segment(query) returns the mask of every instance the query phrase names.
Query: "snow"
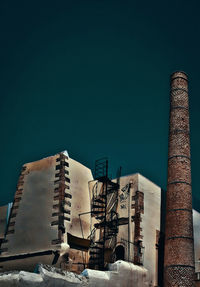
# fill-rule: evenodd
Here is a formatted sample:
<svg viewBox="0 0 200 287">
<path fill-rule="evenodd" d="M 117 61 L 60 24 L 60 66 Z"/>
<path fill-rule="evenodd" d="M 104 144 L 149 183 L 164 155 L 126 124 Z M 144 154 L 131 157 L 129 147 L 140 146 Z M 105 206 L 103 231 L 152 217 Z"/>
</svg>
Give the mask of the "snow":
<svg viewBox="0 0 200 287">
<path fill-rule="evenodd" d="M 109 265 L 109 271 L 102 271 L 87 269 L 84 270 L 80 276 L 72 272 L 65 271 L 48 265 L 39 264 L 36 269 L 38 273 L 32 273 L 24 271 L 16 271 L 8 273 L 0 273 L 0 287 L 55 287 L 53 286 L 60 287 L 119 287 L 149 287 L 148 278 L 148 273 L 146 269 L 142 267 L 120 260 Z"/>
</svg>

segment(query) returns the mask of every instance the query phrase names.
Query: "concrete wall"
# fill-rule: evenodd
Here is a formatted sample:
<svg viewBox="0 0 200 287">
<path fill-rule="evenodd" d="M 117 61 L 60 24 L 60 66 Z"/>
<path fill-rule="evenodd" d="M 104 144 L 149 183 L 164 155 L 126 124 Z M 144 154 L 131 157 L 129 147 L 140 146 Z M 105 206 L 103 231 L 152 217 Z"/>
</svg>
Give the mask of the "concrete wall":
<svg viewBox="0 0 200 287">
<path fill-rule="evenodd" d="M 69 164 L 70 170 L 69 168 L 70 175 L 69 173 L 70 183 L 70 191 L 72 196 L 71 205 L 71 221 L 65 221 L 66 233 L 70 233 L 70 234 L 79 238 L 83 238 L 87 239 L 90 234 L 90 204 L 89 189 L 88 182 L 94 179 L 90 169 L 81 164 L 73 159 L 69 158 Z M 71 262 L 74 261 L 71 265 L 66 267 L 72 271 L 80 273 L 85 267 L 82 263 L 88 263 L 88 252 L 74 249 L 70 249 L 69 255 Z M 84 214 L 79 217 L 79 214 L 86 213 L 88 212 L 88 214 Z"/>
<path fill-rule="evenodd" d="M 56 188 L 59 188 L 60 178 L 57 177 L 60 153 L 57 155 L 24 165 L 19 181 L 14 203 L 9 223 L 8 232 L 6 236 L 5 241 L 1 246 L 2 252 L 0 259 L 12 256 L 49 251 L 62 251 L 62 244 L 52 244 L 52 241 L 58 238 L 58 225 L 50 225 L 58 219 L 58 215 L 51 216 L 56 212 L 55 206 L 59 204 Z M 141 220 L 140 225 L 143 257 L 141 261 L 143 265 L 149 272 L 150 286 L 157 286 L 157 252 L 156 245 L 158 238 L 160 225 L 161 188 L 140 174 L 133 174 L 128 176 L 124 176 L 120 178 L 120 186 L 118 202 L 118 208 L 119 218 L 127 218 L 130 210 L 129 223 L 130 235 L 128 239 L 128 224 L 119 226 L 119 230 L 116 247 L 122 245 L 125 250 L 125 256 L 124 260 L 134 262 L 135 220 L 134 222 L 135 210 L 135 196 L 137 191 L 144 193 L 144 211 L 141 215 Z M 67 247 L 67 233 L 82 239 L 82 231 L 85 239 L 90 235 L 90 221 L 92 225 L 97 222 L 93 217 L 91 221 L 90 214 L 81 215 L 82 230 L 81 229 L 79 214 L 90 211 L 91 191 L 96 182 L 93 178 L 91 170 L 74 160 L 68 157 L 67 162 L 69 164 L 65 166 L 66 173 L 69 179 L 65 193 L 71 196 L 65 198 L 65 210 L 69 211 L 64 222 L 65 227 L 64 240 Z M 41 262 L 48 264 L 52 264 L 54 257 L 54 253 L 27 258 L 0 262 L 0 267 L 4 270 L 14 269 L 33 270 L 36 263 Z M 200 213 L 193 209 L 194 235 L 195 263 L 196 272 L 200 272 L 200 266 L 199 262 L 200 256 Z M 84 267 L 79 265 L 83 262 L 82 251 L 72 248 L 69 251 L 70 261 L 74 263 L 72 270 L 80 272 Z M 7 206 L 0 207 L 0 238 L 4 237 L 5 224 L 6 220 Z M 85 252 L 84 259 L 87 263 L 89 253 Z M 98 193 L 102 184 L 98 184 Z M 99 235 L 97 231 L 96 238 L 98 239 Z M 128 245 L 130 250 L 128 255 Z M 58 265 L 62 262 L 59 260 Z"/>
<path fill-rule="evenodd" d="M 160 231 L 160 218 L 161 196 L 161 189 L 155 184 L 143 176 L 139 174 L 132 174 L 134 175 L 125 176 L 120 178 L 120 183 L 119 204 L 118 209 L 119 217 L 128 217 L 128 207 L 129 195 L 130 197 L 130 239 L 129 237 L 130 245 L 130 254 L 129 261 L 134 261 L 134 251 L 135 223 L 134 221 L 131 221 L 131 216 L 135 216 L 135 205 L 134 196 L 136 195 L 136 191 L 141 191 L 144 195 L 144 212 L 141 216 L 141 221 L 140 225 L 141 229 L 141 238 L 143 249 L 142 247 L 143 258 L 141 258 L 141 262 L 143 262 L 143 266 L 149 271 L 149 278 L 151 286 L 157 286 L 157 257 L 158 255 L 156 247 L 157 237 L 158 231 Z M 128 225 L 119 226 L 119 231 L 117 239 L 117 245 L 123 245 L 125 248 L 125 260 L 128 260 Z M 127 185 L 131 182 L 130 195 L 127 194 Z"/>
<path fill-rule="evenodd" d="M 2 270 L 9 269 L 9 265 L 18 269 L 30 270 L 34 268 L 37 255 L 32 261 L 30 257 L 26 259 L 27 267 L 24 267 L 21 260 L 13 260 L 12 264 L 4 259 L 13 256 L 18 256 L 49 251 L 57 251 L 63 254 L 68 251 L 67 232 L 75 236 L 82 237 L 79 215 L 81 213 L 90 211 L 90 206 L 88 182 L 93 179 L 91 170 L 74 160 L 69 158 L 67 153 L 64 152 L 35 162 L 29 163 L 24 165 L 20 176 L 12 210 L 8 226 L 8 231 L 5 239 L 1 246 L 2 251 L 0 258 Z M 82 227 L 85 239 L 90 235 L 90 214 L 82 216 Z M 80 261 L 80 251 L 72 249 L 70 253 L 75 263 Z M 45 256 L 40 258 L 44 258 L 44 263 L 51 264 L 53 256 Z M 61 233 L 60 224 L 60 217 L 64 218 L 63 223 L 65 228 Z"/>
<path fill-rule="evenodd" d="M 157 265 L 158 255 L 156 247 L 157 235 L 157 231 L 160 231 L 160 224 L 161 192 L 161 188 L 143 176 L 138 173 L 138 190 L 144 192 L 144 213 L 141 225 L 143 232 L 144 258 L 143 265 L 149 272 L 150 278 L 150 282 L 152 282 L 152 286 L 157 286 L 157 275 L 158 277 L 157 270 L 158 266 Z"/>
<path fill-rule="evenodd" d="M 36 256 L 18 259 L 14 259 L 5 261 L 4 262 L 0 262 L 0 272 L 2 272 L 14 270 L 23 270 L 33 272 L 36 266 L 39 262 L 42 262 L 44 264 L 52 264 L 54 257 L 54 253 L 47 255 Z M 57 267 L 60 267 L 58 263 Z"/>
<path fill-rule="evenodd" d="M 7 219 L 8 205 L 3 205 L 5 206 L 1 206 L 0 209 L 0 239 L 4 239 L 6 228 L 7 223 Z"/>
<path fill-rule="evenodd" d="M 117 244 L 116 246 L 122 245 L 125 249 L 125 258 L 123 258 L 127 261 L 134 262 L 134 235 L 135 225 L 134 221 L 131 220 L 131 217 L 135 215 L 135 209 L 131 208 L 132 202 L 132 197 L 137 189 L 138 181 L 137 183 L 138 178 L 137 174 L 135 174 L 128 176 L 124 176 L 120 178 L 120 185 L 118 203 L 118 207 L 117 211 L 119 215 L 119 218 L 128 218 L 129 216 L 129 226 L 130 230 L 128 239 L 128 224 L 119 226 L 119 232 L 117 236 Z M 133 184 L 131 188 L 129 194 L 129 185 L 131 181 Z M 128 255 L 128 247 L 130 251 Z M 130 211 L 130 218 L 129 215 L 129 209 Z M 129 243 L 127 242 L 130 241 Z"/>
<path fill-rule="evenodd" d="M 70 158 L 69 160 L 70 174 L 70 188 L 72 196 L 72 201 L 71 203 L 73 208 L 71 209 L 72 219 L 70 223 L 66 222 L 67 231 L 73 235 L 78 237 L 82 237 L 82 234 L 80 225 L 79 214 L 87 212 L 90 212 L 90 205 L 89 186 L 89 181 L 94 180 L 90 169 L 86 167 L 78 162 Z M 81 220 L 83 231 L 84 238 L 87 238 L 90 234 L 90 213 L 81 216 Z"/>
<path fill-rule="evenodd" d="M 54 199 L 54 192 L 55 170 L 56 160 L 58 156 L 58 155 L 50 157 L 31 163 L 25 164 L 24 167 L 26 168 L 23 174 L 23 182 L 21 182 L 16 193 L 15 198 L 20 198 L 20 201 L 14 202 L 14 208 L 11 215 L 9 229 L 6 238 L 9 241 L 1 246 L 4 248 L 8 249 L 2 253 L 2 256 L 10 256 L 27 253 L 48 250 L 53 248 L 52 241 L 57 238 L 58 228 L 57 226 L 51 226 L 53 209 L 53 204 L 58 203 Z M 18 197 L 18 191 L 21 190 L 22 194 Z"/>
<path fill-rule="evenodd" d="M 118 194 L 118 204 L 117 211 L 119 216 L 119 220 L 128 218 L 129 224 L 119 225 L 119 231 L 117 235 L 116 245 L 113 250 L 113 255 L 111 256 L 115 261 L 117 257 L 116 255 L 118 247 L 121 246 L 124 248 L 124 256 L 123 260 L 143 265 L 149 272 L 149 278 L 150 286 L 154 286 L 158 285 L 157 279 L 158 275 L 158 252 L 156 243 L 158 243 L 160 227 L 161 192 L 161 188 L 140 174 L 133 174 L 131 175 L 120 177 L 120 186 Z M 137 254 L 135 246 L 136 246 L 136 242 L 140 242 L 141 239 L 141 254 L 136 261 Z M 92 189 L 95 188 L 95 181 L 90 182 L 90 193 L 92 193 Z M 140 216 L 139 220 L 136 223 L 136 214 L 139 210 Z M 99 236 L 98 229 L 94 237 L 98 242 Z M 92 225 L 97 222 L 94 217 L 92 219 Z M 97 194 L 100 190 L 100 185 L 97 185 Z M 138 201 L 138 194 L 142 195 L 141 200 Z"/>
<path fill-rule="evenodd" d="M 193 219 L 194 235 L 194 243 L 195 259 L 195 272 L 200 272 L 200 213 L 193 209 Z"/>
</svg>

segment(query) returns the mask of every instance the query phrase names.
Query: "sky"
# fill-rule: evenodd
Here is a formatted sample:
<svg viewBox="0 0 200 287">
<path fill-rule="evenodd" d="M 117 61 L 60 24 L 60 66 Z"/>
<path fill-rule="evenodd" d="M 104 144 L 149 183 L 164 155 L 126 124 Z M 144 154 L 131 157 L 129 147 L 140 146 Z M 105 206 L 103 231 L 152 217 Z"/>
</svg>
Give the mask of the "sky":
<svg viewBox="0 0 200 287">
<path fill-rule="evenodd" d="M 81 0 L 49 1 L 8 1 L 0 0 L 0 130 L 1 134 L 0 147 L 1 164 L 0 169 L 0 205 L 12 201 L 22 165 L 57 153 L 64 150 L 68 150 L 70 157 L 93 169 L 95 160 L 105 156 L 109 158 L 109 173 L 114 179 L 118 168 L 122 165 L 122 175 L 139 172 L 166 190 L 167 176 L 167 164 L 170 74 L 177 70 L 184 70 L 188 75 L 189 79 L 193 199 L 194 207 L 200 211 L 199 172 L 200 152 L 199 114 L 200 98 L 199 94 L 200 38 L 199 1 L 178 0 L 156 1 Z"/>
</svg>

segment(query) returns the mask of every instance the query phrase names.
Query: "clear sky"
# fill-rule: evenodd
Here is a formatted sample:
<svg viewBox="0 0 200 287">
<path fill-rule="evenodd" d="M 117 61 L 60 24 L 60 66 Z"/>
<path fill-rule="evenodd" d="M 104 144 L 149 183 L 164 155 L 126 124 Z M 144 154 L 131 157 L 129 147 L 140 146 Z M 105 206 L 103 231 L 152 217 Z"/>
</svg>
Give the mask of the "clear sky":
<svg viewBox="0 0 200 287">
<path fill-rule="evenodd" d="M 117 167 L 122 166 L 122 175 L 137 172 L 141 173 L 166 190 L 169 104 L 169 75 L 176 70 L 183 70 L 189 75 L 190 93 L 192 172 L 194 207 L 200 211 L 199 172 L 200 153 L 199 113 L 200 101 L 199 91 L 200 47 L 200 22 L 199 18 L 200 2 L 192 0 L 138 1 L 99 0 L 32 1 L 0 0 L 0 91 L 1 101 L 0 105 L 1 129 L 0 152 L 1 158 L 0 205 L 12 201 L 21 167 L 24 163 L 37 160 L 67 149 L 71 157 L 93 169 L 96 159 L 105 156 L 109 157 L 110 173 L 115 178 Z"/>
</svg>

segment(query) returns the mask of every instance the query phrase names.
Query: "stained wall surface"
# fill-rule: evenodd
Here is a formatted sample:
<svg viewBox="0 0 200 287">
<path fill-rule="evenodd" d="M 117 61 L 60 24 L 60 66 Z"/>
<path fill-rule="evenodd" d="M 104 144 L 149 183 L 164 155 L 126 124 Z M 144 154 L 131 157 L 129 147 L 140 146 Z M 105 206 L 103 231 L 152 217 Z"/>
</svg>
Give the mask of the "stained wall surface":
<svg viewBox="0 0 200 287">
<path fill-rule="evenodd" d="M 141 224 L 143 238 L 144 252 L 144 259 L 143 263 L 145 268 L 149 271 L 150 279 L 150 283 L 151 281 L 153 286 L 158 286 L 157 281 L 158 273 L 157 275 L 158 261 L 158 250 L 156 247 L 158 240 L 160 228 L 161 208 L 161 188 L 142 175 L 138 174 L 138 190 L 144 193 L 144 212 Z"/>
<path fill-rule="evenodd" d="M 117 235 L 115 248 L 114 248 L 112 257 L 114 261 L 118 259 L 117 249 L 124 250 L 124 258 L 120 258 L 120 259 L 131 262 L 137 265 L 143 266 L 148 270 L 150 286 L 154 286 L 158 285 L 157 279 L 158 275 L 157 271 L 158 269 L 158 252 L 157 245 L 159 238 L 160 224 L 161 194 L 161 188 L 143 176 L 137 173 L 135 174 L 120 177 L 119 183 L 120 187 L 118 191 L 118 204 L 117 211 L 120 223 L 122 219 L 127 223 L 118 226 L 119 230 Z M 99 184 L 95 190 L 96 182 L 94 181 L 90 183 L 90 192 L 93 190 L 99 194 L 100 190 Z M 99 236 L 98 229 L 94 237 L 98 241 Z M 94 218 L 92 218 L 92 224 L 96 222 Z M 109 206 L 109 199 L 108 204 Z"/>
<path fill-rule="evenodd" d="M 93 180 L 93 178 L 91 170 L 73 159 L 69 158 L 69 168 L 70 188 L 70 192 L 72 196 L 71 202 L 70 217 L 70 221 L 65 221 L 66 233 L 66 243 L 67 241 L 67 233 L 68 233 L 75 237 L 80 238 L 88 239 L 90 232 L 90 211 L 91 205 L 90 207 L 89 186 L 89 181 Z M 70 248 L 69 255 L 70 259 L 74 263 L 70 266 L 65 266 L 72 271 L 80 273 L 84 268 L 83 261 L 85 264 L 88 260 L 88 251 L 77 250 L 73 248 Z M 68 209 L 67 203 L 66 208 Z"/>
<path fill-rule="evenodd" d="M 0 257 L 5 257 L 37 252 L 52 250 L 61 252 L 61 244 L 52 244 L 53 240 L 58 238 L 58 225 L 52 225 L 59 217 L 54 213 L 59 204 L 58 190 L 61 178 L 57 176 L 60 168 L 60 154 L 24 165 L 19 181 L 12 212 L 9 224 L 8 233 L 2 246 L 2 253 Z M 119 218 L 129 218 L 129 224 L 121 225 L 120 224 L 116 247 L 120 245 L 124 247 L 125 253 L 124 260 L 135 263 L 135 257 L 136 229 L 137 231 L 137 239 L 141 240 L 141 247 L 140 262 L 149 272 L 149 280 L 153 286 L 157 284 L 157 261 L 158 252 L 156 246 L 158 242 L 160 225 L 161 188 L 140 174 L 133 174 L 128 176 L 124 176 L 120 178 L 120 186 L 118 200 L 118 208 Z M 91 170 L 78 162 L 70 158 L 66 155 L 64 168 L 68 179 L 64 184 L 66 197 L 64 197 L 65 202 L 64 207 L 66 212 L 64 221 L 65 231 L 63 237 L 64 243 L 68 244 L 67 237 L 67 233 L 80 238 L 87 238 L 90 234 L 90 209 L 91 191 L 96 182 L 93 178 Z M 17 269 L 32 270 L 38 261 L 48 264 L 52 264 L 54 258 L 54 254 L 50 254 L 31 258 L 14 260 L 11 262 L 1 262 L 2 270 Z M 198 261 L 200 257 L 200 246 L 199 242 L 200 234 L 200 214 L 193 210 L 196 272 L 200 271 L 199 265 Z M 75 264 L 74 267 L 82 261 L 82 251 L 71 248 L 69 252 L 70 256 Z M 7 211 L 7 206 L 0 207 L 0 216 L 2 223 L 0 226 L 1 235 L 3 238 Z M 143 208 L 140 201 L 139 211 L 140 215 L 139 224 L 136 222 L 137 196 L 138 192 L 143 194 Z M 101 186 L 100 183 L 98 192 L 100 192 Z M 92 223 L 97 223 L 93 218 Z"/>
<path fill-rule="evenodd" d="M 128 216 L 129 203 L 130 201 L 130 213 L 129 220 L 130 235 L 129 240 L 127 236 L 128 232 L 128 225 L 123 225 L 119 227 L 118 241 L 117 244 L 125 246 L 125 259 L 134 262 L 134 243 L 136 243 L 136 228 L 138 228 L 138 224 L 136 222 L 136 203 L 137 197 L 136 195 L 138 191 L 144 194 L 144 199 L 143 197 L 144 205 L 144 210 L 140 212 L 140 230 L 137 230 L 137 239 L 141 240 L 141 250 L 140 261 L 143 265 L 149 272 L 149 280 L 153 287 L 157 285 L 157 260 L 158 252 L 156 248 L 157 239 L 160 229 L 160 218 L 161 196 L 161 189 L 155 184 L 140 174 L 133 174 L 135 175 L 125 176 L 120 178 L 119 206 L 118 209 L 119 217 L 124 217 Z M 130 194 L 128 194 L 128 184 L 131 183 Z M 130 241 L 129 246 L 130 254 L 128 259 L 128 241 Z M 141 202 L 139 208 L 142 208 Z"/>
<path fill-rule="evenodd" d="M 6 225 L 7 221 L 7 217 L 8 205 L 3 205 L 5 206 L 1 206 L 0 209 L 0 239 L 3 239 L 5 235 Z"/>
<path fill-rule="evenodd" d="M 25 170 L 23 174 L 23 181 L 18 185 L 18 189 L 15 196 L 15 200 L 20 198 L 20 201 L 15 201 L 10 220 L 10 226 L 6 238 L 8 242 L 3 244 L 5 250 L 2 254 L 2 256 L 10 256 L 27 253 L 32 253 L 52 249 L 52 241 L 58 237 L 58 226 L 51 226 L 53 209 L 53 205 L 57 203 L 54 199 L 54 188 L 56 159 L 59 157 L 57 156 L 50 157 L 31 163 L 24 165 Z M 19 189 L 22 193 L 18 196 Z"/>
<path fill-rule="evenodd" d="M 80 223 L 79 215 L 80 213 L 82 227 L 83 229 L 83 235 L 86 239 L 90 234 L 90 206 L 89 185 L 89 181 L 93 180 L 93 178 L 91 170 L 80 163 L 70 158 L 69 157 L 69 161 L 70 173 L 69 175 L 70 179 L 70 188 L 72 196 L 71 205 L 72 203 L 73 208 L 71 208 L 71 222 L 66 222 L 67 231 L 74 236 L 82 237 L 82 233 Z M 82 214 L 87 212 L 87 214 Z"/>
<path fill-rule="evenodd" d="M 137 183 L 138 178 L 137 174 L 132 174 L 134 175 L 124 176 L 120 178 L 120 186 L 118 200 L 118 207 L 117 211 L 119 215 L 119 218 L 128 218 L 129 224 L 121 225 L 119 227 L 119 232 L 117 236 L 117 243 L 116 247 L 120 245 L 124 247 L 125 253 L 125 258 L 123 258 L 127 261 L 134 262 L 134 239 L 135 227 L 135 223 L 131 218 L 135 216 L 135 208 L 132 206 L 133 204 L 132 198 L 137 190 L 138 182 Z M 130 182 L 132 182 L 132 186 L 129 194 L 129 186 Z"/>
<path fill-rule="evenodd" d="M 20 256 L 23 254 L 31 254 L 48 251 L 57 251 L 64 254 L 66 251 L 63 247 L 68 248 L 68 233 L 78 237 L 82 237 L 79 214 L 85 212 L 90 212 L 90 205 L 88 185 L 88 181 L 93 179 L 91 170 L 74 160 L 69 158 L 68 154 L 64 152 L 35 162 L 29 163 L 24 165 L 20 176 L 12 210 L 8 226 L 8 230 L 4 241 L 1 245 L 1 251 L 0 260 L 13 256 Z M 90 229 L 90 217 L 89 214 L 82 216 L 82 228 L 85 238 L 89 237 Z M 32 265 L 34 269 L 35 259 L 26 259 L 28 271 L 29 269 L 28 265 Z M 45 263 L 52 264 L 52 255 L 44 257 Z M 19 270 L 22 262 L 14 260 L 10 266 L 14 267 L 16 261 L 16 265 Z M 76 263 L 76 254 L 73 248 L 73 258 Z M 9 263 L 2 262 L 0 265 L 9 266 Z M 77 251 L 77 255 L 80 259 L 79 251 Z"/>
<path fill-rule="evenodd" d="M 194 244 L 195 260 L 195 272 L 200 272 L 200 213 L 193 209 L 193 219 L 194 235 Z"/>
</svg>

